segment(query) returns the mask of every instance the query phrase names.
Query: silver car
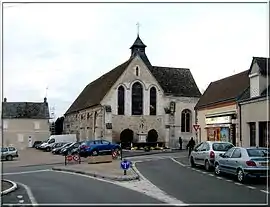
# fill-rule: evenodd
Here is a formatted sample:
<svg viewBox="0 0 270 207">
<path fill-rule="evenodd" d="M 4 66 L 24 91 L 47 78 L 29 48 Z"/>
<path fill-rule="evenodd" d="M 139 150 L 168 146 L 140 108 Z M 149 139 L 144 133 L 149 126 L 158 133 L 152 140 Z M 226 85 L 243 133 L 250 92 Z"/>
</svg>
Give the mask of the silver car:
<svg viewBox="0 0 270 207">
<path fill-rule="evenodd" d="M 191 153 L 190 158 L 190 163 L 192 167 L 196 167 L 194 166 L 199 165 L 204 166 L 207 171 L 209 171 L 214 168 L 214 164 L 217 157 L 218 159 L 219 155 L 224 153 L 231 148 L 235 146 L 233 144 L 229 142 L 213 141 L 204 141 L 206 142 L 201 142 L 201 143 L 197 145 Z"/>
<path fill-rule="evenodd" d="M 265 148 L 258 148 L 254 147 L 248 148 L 237 147 L 233 147 L 225 153 L 220 155 L 220 157 L 216 160 L 215 165 L 215 175 L 219 175 L 222 173 L 226 173 L 236 175 L 239 182 L 244 182 L 246 177 L 253 177 L 257 178 L 262 177 L 267 177 L 267 172 L 269 168 L 269 151 Z"/>
<path fill-rule="evenodd" d="M 18 154 L 18 150 L 14 147 L 2 147 L 1 150 L 1 160 L 5 160 L 9 161 L 13 160 L 14 157 L 18 157 L 19 156 Z"/>
</svg>

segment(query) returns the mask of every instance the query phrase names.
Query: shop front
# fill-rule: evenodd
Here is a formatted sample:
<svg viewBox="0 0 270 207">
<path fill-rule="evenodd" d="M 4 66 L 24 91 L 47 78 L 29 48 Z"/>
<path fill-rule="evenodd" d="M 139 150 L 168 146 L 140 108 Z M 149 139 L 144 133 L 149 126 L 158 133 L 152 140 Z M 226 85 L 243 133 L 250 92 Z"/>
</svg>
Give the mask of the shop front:
<svg viewBox="0 0 270 207">
<path fill-rule="evenodd" d="M 235 131 L 235 124 L 232 123 L 232 116 L 230 116 L 226 115 L 228 116 L 210 117 L 206 117 L 205 119 L 206 127 L 205 127 L 207 134 L 207 140 L 210 141 L 223 141 L 230 142 L 234 144 L 235 144 L 236 140 Z"/>
</svg>

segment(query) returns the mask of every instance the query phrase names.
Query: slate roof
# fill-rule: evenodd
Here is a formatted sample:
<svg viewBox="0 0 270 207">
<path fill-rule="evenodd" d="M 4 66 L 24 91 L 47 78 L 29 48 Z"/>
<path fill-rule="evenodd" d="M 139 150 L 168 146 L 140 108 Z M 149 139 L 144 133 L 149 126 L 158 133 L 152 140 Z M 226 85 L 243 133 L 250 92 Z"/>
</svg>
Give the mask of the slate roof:
<svg viewBox="0 0 270 207">
<path fill-rule="evenodd" d="M 16 118 L 35 119 L 48 119 L 50 118 L 48 104 L 47 102 L 35 103 L 37 102 L 2 102 L 2 118 L 11 119 Z"/>
<path fill-rule="evenodd" d="M 270 96 L 270 85 L 262 91 L 261 95 L 256 97 L 250 98 L 250 87 L 247 88 L 247 90 L 245 90 L 243 94 L 239 97 L 237 101 L 239 102 L 243 102 L 245 101 L 257 99 L 264 97 Z M 268 94 L 267 92 L 268 89 Z"/>
<path fill-rule="evenodd" d="M 100 104 L 100 102 L 125 70 L 133 59 L 138 55 L 146 65 L 158 82 L 164 91 L 166 95 L 182 96 L 189 97 L 200 97 L 201 94 L 191 73 L 189 69 L 179 68 L 162 67 L 158 66 L 152 66 L 147 56 L 144 51 L 133 50 L 131 57 L 125 62 L 102 76 L 89 84 L 88 84 L 77 98 L 72 104 L 66 112 L 65 115 L 85 109 L 96 105 Z M 131 48 L 140 47 L 146 47 L 138 36 Z"/>
<path fill-rule="evenodd" d="M 270 75 L 270 65 L 269 58 L 261 57 L 253 57 L 252 63 L 251 64 L 249 72 L 250 71 L 251 73 L 252 65 L 255 63 L 253 62 L 257 62 L 258 65 L 260 69 L 260 72 L 263 76 Z"/>
<path fill-rule="evenodd" d="M 134 47 L 143 47 L 143 48 L 147 47 L 142 41 L 139 36 L 140 35 L 138 35 L 134 43 L 133 44 L 130 48 L 131 49 Z"/>
<path fill-rule="evenodd" d="M 214 82 L 211 82 L 198 102 L 195 107 L 195 109 L 199 109 L 205 107 L 219 103 L 231 101 L 236 101 L 239 96 L 243 94 L 243 93 L 249 86 L 249 80 L 248 73 L 249 75 L 249 70 L 247 70 L 242 72 L 225 78 Z"/>
</svg>

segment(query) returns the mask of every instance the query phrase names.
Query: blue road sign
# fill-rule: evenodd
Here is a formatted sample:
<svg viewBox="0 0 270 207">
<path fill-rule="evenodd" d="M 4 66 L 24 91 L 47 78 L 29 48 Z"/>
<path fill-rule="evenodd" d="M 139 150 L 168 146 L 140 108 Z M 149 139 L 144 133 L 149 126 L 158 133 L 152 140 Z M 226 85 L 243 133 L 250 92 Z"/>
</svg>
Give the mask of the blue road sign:
<svg viewBox="0 0 270 207">
<path fill-rule="evenodd" d="M 126 170 L 130 168 L 131 166 L 131 162 L 127 160 L 123 160 L 121 163 L 121 168 L 124 170 Z"/>
</svg>

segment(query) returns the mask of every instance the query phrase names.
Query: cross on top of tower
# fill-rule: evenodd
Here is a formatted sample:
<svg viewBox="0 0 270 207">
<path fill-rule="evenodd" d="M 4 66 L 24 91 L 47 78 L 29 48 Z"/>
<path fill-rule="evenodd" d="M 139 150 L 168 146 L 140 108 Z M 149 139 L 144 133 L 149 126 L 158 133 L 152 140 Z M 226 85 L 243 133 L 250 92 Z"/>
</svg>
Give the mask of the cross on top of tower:
<svg viewBox="0 0 270 207">
<path fill-rule="evenodd" d="M 141 26 L 139 22 L 138 21 L 136 25 L 137 27 L 137 34 L 139 37 L 139 30 L 140 26 Z"/>
</svg>

